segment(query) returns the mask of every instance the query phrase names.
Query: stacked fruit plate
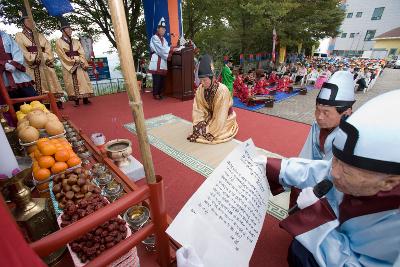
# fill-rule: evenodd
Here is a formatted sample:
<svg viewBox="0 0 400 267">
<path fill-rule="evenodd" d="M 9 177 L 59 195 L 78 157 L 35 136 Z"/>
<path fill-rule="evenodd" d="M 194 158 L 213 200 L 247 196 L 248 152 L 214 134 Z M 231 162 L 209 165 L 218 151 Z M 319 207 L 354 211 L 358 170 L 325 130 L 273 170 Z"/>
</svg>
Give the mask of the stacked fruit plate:
<svg viewBox="0 0 400 267">
<path fill-rule="evenodd" d="M 56 139 L 40 138 L 36 144 L 26 148 L 33 162 L 32 167 L 34 181 L 39 192 L 47 192 L 49 183 L 53 175 L 62 173 L 70 169 L 73 169 L 79 167 L 81 163 L 81 159 L 76 155 L 72 148 L 70 143 L 64 138 L 54 138 Z"/>
</svg>

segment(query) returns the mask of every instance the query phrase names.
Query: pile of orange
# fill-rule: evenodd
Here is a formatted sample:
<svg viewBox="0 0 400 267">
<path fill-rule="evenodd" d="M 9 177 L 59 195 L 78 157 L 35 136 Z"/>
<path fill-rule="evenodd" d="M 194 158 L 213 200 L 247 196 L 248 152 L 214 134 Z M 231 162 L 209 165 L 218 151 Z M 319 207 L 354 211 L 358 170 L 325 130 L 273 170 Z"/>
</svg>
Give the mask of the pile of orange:
<svg viewBox="0 0 400 267">
<path fill-rule="evenodd" d="M 28 152 L 33 161 L 32 169 L 33 171 L 33 175 L 36 181 L 41 182 L 48 180 L 52 174 L 60 173 L 72 167 L 79 165 L 81 162 L 80 158 L 75 154 L 70 144 L 67 140 L 63 138 L 51 139 L 46 138 L 42 138 L 37 141 L 36 145 L 31 146 L 28 148 Z M 38 190 L 43 191 L 48 189 L 48 182 L 40 184 L 37 185 Z"/>
</svg>

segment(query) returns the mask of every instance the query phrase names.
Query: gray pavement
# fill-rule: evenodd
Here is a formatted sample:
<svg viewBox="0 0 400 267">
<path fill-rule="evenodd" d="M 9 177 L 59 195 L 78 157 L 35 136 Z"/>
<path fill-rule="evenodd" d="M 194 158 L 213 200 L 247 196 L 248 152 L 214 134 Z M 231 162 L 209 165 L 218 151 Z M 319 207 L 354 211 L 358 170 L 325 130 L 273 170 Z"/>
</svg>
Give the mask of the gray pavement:
<svg viewBox="0 0 400 267">
<path fill-rule="evenodd" d="M 257 112 L 275 116 L 303 123 L 310 124 L 314 121 L 315 100 L 319 90 L 311 90 L 305 95 L 298 95 L 283 101 L 279 103 L 275 103 L 273 108 L 264 108 L 257 111 Z M 400 69 L 390 69 L 386 68 L 376 82 L 373 88 L 366 93 L 358 92 L 356 94 L 356 102 L 354 105 L 354 110 L 355 110 L 368 100 L 383 93 L 396 89 L 400 89 Z"/>
</svg>

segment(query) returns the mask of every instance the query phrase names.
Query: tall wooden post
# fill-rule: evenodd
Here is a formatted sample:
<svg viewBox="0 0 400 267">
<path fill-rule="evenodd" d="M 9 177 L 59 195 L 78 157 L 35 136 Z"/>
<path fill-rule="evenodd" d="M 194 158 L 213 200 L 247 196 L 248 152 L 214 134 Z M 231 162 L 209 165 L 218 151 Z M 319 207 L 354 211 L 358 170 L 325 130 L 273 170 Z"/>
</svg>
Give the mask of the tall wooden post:
<svg viewBox="0 0 400 267">
<path fill-rule="evenodd" d="M 122 72 L 124 77 L 129 99 L 129 103 L 135 123 L 138 136 L 141 155 L 145 171 L 147 182 L 150 184 L 156 183 L 156 180 L 150 147 L 144 120 L 143 107 L 137 81 L 136 74 L 129 36 L 124 6 L 121 0 L 109 0 L 109 4 L 114 31 L 116 41 L 120 59 Z"/>
</svg>

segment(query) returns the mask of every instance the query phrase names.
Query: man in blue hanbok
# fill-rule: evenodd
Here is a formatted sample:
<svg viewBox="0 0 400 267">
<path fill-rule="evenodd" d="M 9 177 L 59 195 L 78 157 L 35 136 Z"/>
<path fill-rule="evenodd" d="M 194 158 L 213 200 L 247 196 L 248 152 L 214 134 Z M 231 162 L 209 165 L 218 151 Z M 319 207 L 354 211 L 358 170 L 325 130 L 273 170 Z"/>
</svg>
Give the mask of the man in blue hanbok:
<svg viewBox="0 0 400 267">
<path fill-rule="evenodd" d="M 24 57 L 22 52 L 20 48 L 17 43 L 13 40 L 11 36 L 4 32 L 0 30 L 0 73 L 2 76 L 3 83 L 7 90 L 10 98 L 19 98 L 35 96 L 38 94 L 33 87 L 33 81 L 31 77 L 26 73 L 26 69 L 24 65 Z"/>
<path fill-rule="evenodd" d="M 400 156 L 398 152 L 400 148 L 400 122 L 397 117 L 400 112 L 400 90 L 395 90 L 372 99 L 349 117 L 341 120 L 332 148 L 334 158 L 330 161 L 295 158 L 279 160 L 271 158 L 267 159 L 266 174 L 273 194 L 281 192 L 286 188 L 295 187 L 303 190 L 296 201 L 300 210 L 284 219 L 279 225 L 295 237 L 289 250 L 288 260 L 290 266 L 393 266 L 400 254 Z M 313 194 L 313 187 L 324 179 L 332 180 L 334 187 L 320 200 Z"/>
<path fill-rule="evenodd" d="M 315 115 L 316 121 L 314 121 L 306 141 L 298 157 L 309 159 L 318 160 L 328 160 L 332 158 L 332 142 L 338 130 L 339 123 L 342 116 L 351 114 L 352 110 L 352 106 L 355 101 L 354 96 L 354 85 L 352 73 L 345 71 L 338 71 L 328 80 L 330 81 L 324 83 L 317 97 L 316 104 Z"/>
</svg>

